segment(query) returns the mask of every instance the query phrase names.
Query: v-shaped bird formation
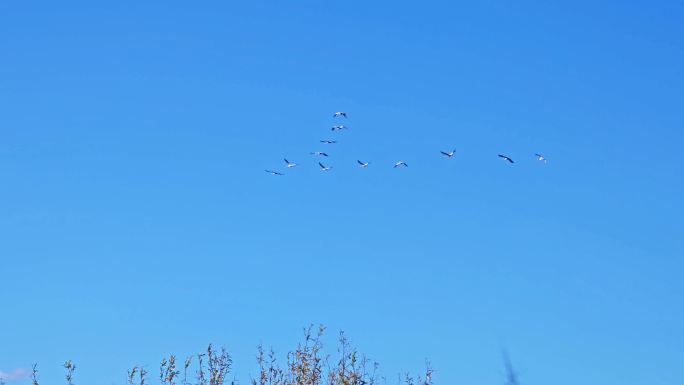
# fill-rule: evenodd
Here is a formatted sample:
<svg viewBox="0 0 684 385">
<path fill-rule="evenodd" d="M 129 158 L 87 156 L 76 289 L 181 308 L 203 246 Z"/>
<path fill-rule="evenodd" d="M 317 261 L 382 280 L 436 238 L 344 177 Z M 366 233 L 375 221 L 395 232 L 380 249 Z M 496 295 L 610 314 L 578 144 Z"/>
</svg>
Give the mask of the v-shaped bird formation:
<svg viewBox="0 0 684 385">
<path fill-rule="evenodd" d="M 455 157 L 456 153 L 456 149 L 446 151 L 440 150 L 439 153 L 441 153 L 444 158 L 449 159 Z M 343 118 L 343 120 L 348 119 L 348 113 L 341 111 L 333 112 L 333 119 Z M 398 160 L 393 164 L 393 168 L 407 168 L 409 165 L 404 160 Z M 331 127 L 331 131 L 338 132 L 347 129 L 346 125 L 336 124 Z M 507 155 L 503 154 L 497 154 L 498 157 L 510 164 L 515 164 L 515 161 Z M 548 164 L 548 160 L 544 155 L 537 153 L 533 154 L 537 160 L 543 162 L 545 165 Z M 329 157 L 328 153 L 321 151 L 313 151 L 309 154 L 318 157 Z M 330 171 L 333 167 L 322 163 L 323 162 L 318 162 L 319 167 L 322 172 Z M 368 168 L 372 162 L 367 161 L 357 160 L 359 168 Z M 286 174 L 284 172 L 267 169 L 265 171 L 270 174 L 276 176 L 282 176 Z M 328 145 L 339 143 L 334 139 L 325 139 L 318 141 L 323 144 Z M 297 164 L 289 161 L 287 158 L 284 158 L 285 165 L 287 169 L 293 169 Z"/>
</svg>

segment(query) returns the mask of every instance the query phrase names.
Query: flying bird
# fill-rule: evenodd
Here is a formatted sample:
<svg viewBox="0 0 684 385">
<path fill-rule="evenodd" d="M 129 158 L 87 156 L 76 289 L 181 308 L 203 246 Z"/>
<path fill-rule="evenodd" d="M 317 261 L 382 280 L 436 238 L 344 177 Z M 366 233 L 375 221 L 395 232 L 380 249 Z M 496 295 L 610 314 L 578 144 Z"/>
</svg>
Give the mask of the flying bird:
<svg viewBox="0 0 684 385">
<path fill-rule="evenodd" d="M 403 161 L 399 161 L 394 164 L 393 168 L 396 168 L 400 166 L 408 167 L 408 164 Z"/>
<path fill-rule="evenodd" d="M 289 161 L 285 158 L 284 157 L 284 161 L 285 161 L 287 165 L 286 167 L 288 168 L 292 168 L 296 166 L 298 164 L 294 163 L 293 163 Z"/>
<path fill-rule="evenodd" d="M 508 353 L 504 350 L 502 353 L 503 358 L 506 372 L 506 385 L 519 385 L 518 379 L 518 375 L 515 370 L 512 364 Z"/>
<path fill-rule="evenodd" d="M 270 170 L 266 170 L 264 171 L 272 175 L 280 176 L 284 175 L 283 173 L 275 171 Z"/>
<path fill-rule="evenodd" d="M 321 171 L 328 171 L 333 167 L 328 167 L 319 162 L 319 164 Z"/>
<path fill-rule="evenodd" d="M 334 140 L 333 140 L 320 140 L 321 143 L 328 144 L 334 144 L 338 142 Z"/>
<path fill-rule="evenodd" d="M 545 163 L 543 164 L 548 164 L 548 159 L 547 159 L 541 154 L 536 153 L 535 155 L 537 158 L 537 160 L 542 161 Z"/>
<path fill-rule="evenodd" d="M 335 125 L 331 127 L 331 130 L 334 131 L 339 131 L 347 128 L 345 127 L 347 126 L 341 125 Z"/>
<path fill-rule="evenodd" d="M 323 156 L 328 157 L 328 154 L 324 152 L 316 151 L 314 152 L 312 152 L 309 154 L 314 155 Z"/>
<path fill-rule="evenodd" d="M 506 160 L 511 163 L 514 163 L 514 161 L 509 157 L 505 155 L 499 154 L 498 153 L 498 157 L 499 157 Z"/>
<path fill-rule="evenodd" d="M 347 113 L 345 112 L 335 112 L 333 116 L 333 117 L 337 118 L 338 117 L 342 117 L 347 118 Z"/>
<path fill-rule="evenodd" d="M 455 150 L 453 150 L 449 152 L 440 151 L 440 153 L 444 155 L 449 158 L 453 157 L 455 154 Z"/>
<path fill-rule="evenodd" d="M 368 167 L 370 163 L 368 162 L 363 162 L 359 160 L 357 160 L 357 162 L 360 166 L 362 168 L 366 168 Z"/>
</svg>

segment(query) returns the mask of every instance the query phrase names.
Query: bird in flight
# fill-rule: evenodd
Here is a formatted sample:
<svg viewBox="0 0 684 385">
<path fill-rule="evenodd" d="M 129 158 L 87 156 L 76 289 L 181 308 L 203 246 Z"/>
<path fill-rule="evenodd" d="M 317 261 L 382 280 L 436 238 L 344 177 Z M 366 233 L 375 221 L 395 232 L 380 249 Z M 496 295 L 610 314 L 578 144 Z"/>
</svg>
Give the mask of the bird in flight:
<svg viewBox="0 0 684 385">
<path fill-rule="evenodd" d="M 338 142 L 334 140 L 333 140 L 320 140 L 321 143 L 328 144 L 334 144 Z"/>
<path fill-rule="evenodd" d="M 449 158 L 453 157 L 455 154 L 455 150 L 453 150 L 449 152 L 440 151 L 440 153 L 444 155 Z"/>
<path fill-rule="evenodd" d="M 289 161 L 285 158 L 284 157 L 284 161 L 285 161 L 287 165 L 286 167 L 289 168 L 293 168 L 298 164 L 294 163 L 293 163 Z"/>
<path fill-rule="evenodd" d="M 328 157 L 328 154 L 324 152 L 316 151 L 314 152 L 312 152 L 309 154 L 314 155 L 323 156 Z"/>
<path fill-rule="evenodd" d="M 393 168 L 396 168 L 400 166 L 408 167 L 408 164 L 403 161 L 399 161 L 394 164 Z"/>
<path fill-rule="evenodd" d="M 363 162 L 359 160 L 357 160 L 357 162 L 360 166 L 362 168 L 366 168 L 368 167 L 370 163 L 368 162 Z"/>
<path fill-rule="evenodd" d="M 535 155 L 537 158 L 537 160 L 542 161 L 545 163 L 543 164 L 548 164 L 548 159 L 547 159 L 541 154 L 536 153 Z"/>
<path fill-rule="evenodd" d="M 345 127 L 347 126 L 341 125 L 335 125 L 331 127 L 331 130 L 334 131 L 339 131 L 347 128 Z"/>
<path fill-rule="evenodd" d="M 270 170 L 266 170 L 264 171 L 272 175 L 280 176 L 284 175 L 283 173 L 275 171 Z"/>
<path fill-rule="evenodd" d="M 328 171 L 333 167 L 326 166 L 319 162 L 319 164 L 321 171 Z"/>
<path fill-rule="evenodd" d="M 499 154 L 498 153 L 498 157 L 502 158 L 502 159 L 506 160 L 511 163 L 514 163 L 514 161 L 509 157 L 505 155 Z"/>
<path fill-rule="evenodd" d="M 337 118 L 338 117 L 342 117 L 347 118 L 347 113 L 345 112 L 335 112 L 333 116 L 333 117 Z"/>
<path fill-rule="evenodd" d="M 507 351 L 504 350 L 502 353 L 506 372 L 506 385 L 519 385 L 518 379 L 518 375 L 515 370 L 508 355 Z"/>
</svg>

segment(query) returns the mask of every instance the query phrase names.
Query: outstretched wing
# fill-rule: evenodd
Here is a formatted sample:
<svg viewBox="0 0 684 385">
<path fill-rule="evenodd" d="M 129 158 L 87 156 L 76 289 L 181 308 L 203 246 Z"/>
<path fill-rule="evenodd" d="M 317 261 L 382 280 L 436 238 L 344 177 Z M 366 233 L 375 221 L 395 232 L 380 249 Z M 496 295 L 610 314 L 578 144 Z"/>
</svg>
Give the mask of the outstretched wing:
<svg viewBox="0 0 684 385">
<path fill-rule="evenodd" d="M 509 157 L 505 155 L 499 154 L 498 155 L 499 157 L 506 160 L 511 163 L 514 163 L 514 161 Z"/>
</svg>

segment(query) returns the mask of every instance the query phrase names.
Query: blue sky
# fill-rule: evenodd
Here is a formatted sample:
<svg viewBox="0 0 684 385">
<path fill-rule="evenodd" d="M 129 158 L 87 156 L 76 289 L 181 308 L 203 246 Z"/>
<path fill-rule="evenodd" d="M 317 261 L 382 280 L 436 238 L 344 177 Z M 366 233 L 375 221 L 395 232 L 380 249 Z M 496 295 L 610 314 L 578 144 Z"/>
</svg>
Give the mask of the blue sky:
<svg viewBox="0 0 684 385">
<path fill-rule="evenodd" d="M 684 5 L 675 1 L 590 1 L 372 2 L 356 1 L 164 2 L 9 1 L 0 2 L 0 310 L 0 372 L 13 373 L 38 361 L 45 382 L 59 382 L 66 358 L 77 362 L 76 384 L 122 384 L 126 370 L 138 363 L 154 368 L 164 354 L 192 355 L 211 342 L 226 345 L 234 355 L 236 376 L 245 384 L 254 372 L 255 345 L 262 342 L 285 354 L 308 323 L 328 324 L 330 350 L 337 330 L 344 329 L 356 346 L 381 363 L 382 373 L 392 379 L 399 371 L 419 371 L 425 358 L 432 360 L 437 383 L 499 384 L 504 380 L 499 350 L 506 345 L 525 384 L 671 384 L 679 382 L 684 361 L 683 204 L 684 185 L 681 159 L 684 83 Z M 321 173 L 309 151 L 328 150 L 333 171 Z M 331 134 L 332 111 L 348 111 L 347 131 Z M 300 165 L 283 177 L 269 177 L 263 169 L 283 168 L 283 156 Z M 535 151 L 548 155 L 548 167 L 533 159 Z M 411 167 L 394 171 L 390 165 L 401 158 Z M 447 161 L 438 152 L 454 148 L 458 155 Z M 317 141 L 333 137 L 341 142 L 325 148 Z M 508 153 L 517 163 L 510 166 L 495 155 Z M 356 158 L 373 162 L 365 171 L 355 165 Z"/>
</svg>

